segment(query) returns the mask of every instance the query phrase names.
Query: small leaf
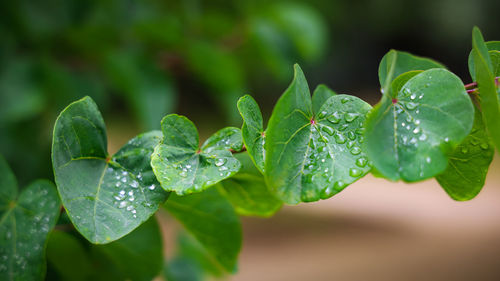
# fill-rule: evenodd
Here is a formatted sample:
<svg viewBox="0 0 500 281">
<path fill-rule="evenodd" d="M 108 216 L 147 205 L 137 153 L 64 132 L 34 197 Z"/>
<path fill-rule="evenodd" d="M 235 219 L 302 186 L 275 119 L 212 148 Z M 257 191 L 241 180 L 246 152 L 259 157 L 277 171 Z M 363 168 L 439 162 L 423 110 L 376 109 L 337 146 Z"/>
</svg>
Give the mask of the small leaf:
<svg viewBox="0 0 500 281">
<path fill-rule="evenodd" d="M 282 204 L 282 203 L 270 193 L 263 177 L 261 173 L 256 169 L 247 153 L 235 154 L 235 156 L 242 165 L 241 170 L 234 176 L 219 183 L 220 190 L 229 200 L 235 208 L 238 214 L 248 216 L 254 216 L 269 217 L 279 210 Z"/>
<path fill-rule="evenodd" d="M 236 271 L 237 257 L 241 247 L 242 239 L 242 233 L 240 221 L 231 204 L 226 198 L 219 193 L 217 189 L 213 188 L 199 193 L 186 196 L 179 196 L 172 194 L 165 207 L 205 248 L 225 270 L 232 272 Z"/>
<path fill-rule="evenodd" d="M 265 138 L 265 132 L 263 126 L 263 118 L 259 107 L 255 100 L 250 95 L 242 96 L 238 101 L 237 106 L 243 121 L 242 129 L 241 130 L 244 143 L 250 157 L 260 172 L 264 174 L 265 148 L 264 150 Z"/>
<path fill-rule="evenodd" d="M 475 119 L 471 134 L 468 135 L 461 144 L 457 146 L 453 152 L 449 155 L 448 166 L 444 173 L 435 177 L 439 183 L 448 194 L 452 198 L 459 201 L 465 201 L 474 198 L 481 190 L 484 184 L 488 168 L 493 158 L 494 152 L 494 147 L 487 135 L 481 113 L 476 107 L 475 114 Z"/>
<path fill-rule="evenodd" d="M 18 190 L 16 181 L 4 158 L 0 156 L 0 261 L 0 280 L 44 280 L 45 272 L 45 247 L 49 233 L 55 225 L 59 214 L 60 202 L 53 184 L 45 180 L 39 180 L 32 183 L 17 196 Z"/>
<path fill-rule="evenodd" d="M 493 76 L 500 76 L 500 41 L 490 41 L 485 43 L 491 61 Z M 475 66 L 473 54 L 473 51 L 471 51 L 468 58 L 468 65 L 470 74 L 473 81 L 476 81 Z"/>
<path fill-rule="evenodd" d="M 91 242 L 99 244 L 111 242 L 127 234 L 148 219 L 166 199 L 168 194 L 160 188 L 148 164 L 154 146 L 158 144 L 161 139 L 161 133 L 157 131 L 146 133 L 138 136 L 131 140 L 110 159 L 107 155 L 107 142 L 105 126 L 101 115 L 95 103 L 87 97 L 69 105 L 56 120 L 52 150 L 52 159 L 56 182 L 60 196 L 70 218 L 78 231 Z"/>
<path fill-rule="evenodd" d="M 265 166 L 266 174 L 266 181 L 272 192 L 281 200 L 290 204 L 294 204 L 328 198 L 341 191 L 349 184 L 364 176 L 370 169 L 367 158 L 360 146 L 363 141 L 362 128 L 366 113 L 371 109 L 370 105 L 355 97 L 344 95 L 338 95 L 330 97 L 317 112 L 313 114 L 310 93 L 304 76 L 300 68 L 296 66 L 294 80 L 275 106 L 267 129 L 266 149 L 267 153 Z"/>
<path fill-rule="evenodd" d="M 493 67 L 492 62 L 480 31 L 477 27 L 474 27 L 473 32 L 473 50 L 472 50 L 474 65 L 476 79 L 480 95 L 480 104 L 482 111 L 484 120 L 488 133 L 496 147 L 500 150 L 500 105 L 497 87 L 495 83 L 495 78 L 493 74 Z"/>
<path fill-rule="evenodd" d="M 225 128 L 216 133 L 205 142 L 201 149 L 198 148 L 199 139 L 197 130 L 194 124 L 184 116 L 180 116 L 175 114 L 165 116 L 161 123 L 164 136 L 162 142 L 156 146 L 151 161 L 151 165 L 156 176 L 162 187 L 168 191 L 173 191 L 180 195 L 190 194 L 201 191 L 234 174 L 239 170 L 241 165 L 232 155 L 229 149 L 240 150 L 242 146 L 241 133 L 239 129 L 235 128 Z"/>
<path fill-rule="evenodd" d="M 426 70 L 434 68 L 445 68 L 443 65 L 431 59 L 417 56 L 411 54 L 406 52 L 392 50 L 382 57 L 379 67 L 379 81 L 383 90 L 390 85 L 395 78 L 404 73 L 409 71 L 418 70 Z"/>
<path fill-rule="evenodd" d="M 318 113 L 320 109 L 323 104 L 331 97 L 336 95 L 336 93 L 330 89 L 325 85 L 318 85 L 314 92 L 313 91 L 312 100 L 313 111 Z"/>
<path fill-rule="evenodd" d="M 391 93 L 392 96 L 384 95 L 381 102 L 374 108 L 367 119 L 365 135 L 366 139 L 365 148 L 369 158 L 379 173 L 392 180 L 416 181 L 432 177 L 444 171 L 447 165 L 446 153 L 452 149 L 462 141 L 470 131 L 473 123 L 473 107 L 470 99 L 465 91 L 464 86 L 460 79 L 450 72 L 444 69 L 431 69 L 418 73 L 412 72 L 394 80 L 392 88 L 399 91 Z M 412 77 L 401 87 L 397 85 L 400 79 L 406 80 L 408 75 Z"/>
</svg>

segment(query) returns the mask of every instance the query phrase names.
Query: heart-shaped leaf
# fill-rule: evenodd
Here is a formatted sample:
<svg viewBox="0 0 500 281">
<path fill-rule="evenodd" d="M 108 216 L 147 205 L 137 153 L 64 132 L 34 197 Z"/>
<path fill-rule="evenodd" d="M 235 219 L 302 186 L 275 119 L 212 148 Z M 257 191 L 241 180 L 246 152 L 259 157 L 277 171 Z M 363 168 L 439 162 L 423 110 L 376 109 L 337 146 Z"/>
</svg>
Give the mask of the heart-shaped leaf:
<svg viewBox="0 0 500 281">
<path fill-rule="evenodd" d="M 390 86 L 393 80 L 400 75 L 406 72 L 416 70 L 426 70 L 434 68 L 445 68 L 443 65 L 431 59 L 417 56 L 411 54 L 406 52 L 391 50 L 383 57 L 379 65 L 379 81 L 382 89 L 386 90 L 385 89 Z"/>
<path fill-rule="evenodd" d="M 251 96 L 247 95 L 239 98 L 237 105 L 238 109 L 243 120 L 242 130 L 242 137 L 246 148 L 250 157 L 259 171 L 264 174 L 265 148 L 264 150 L 265 138 L 265 131 L 263 127 L 263 118 L 259 106 Z"/>
<path fill-rule="evenodd" d="M 222 180 L 235 174 L 240 168 L 240 163 L 232 155 L 231 151 L 239 151 L 242 147 L 241 131 L 237 128 L 225 128 L 216 133 L 205 142 L 200 149 L 198 146 L 199 138 L 197 130 L 195 126 L 190 120 L 183 116 L 172 114 L 163 118 L 162 123 L 163 139 L 161 143 L 155 147 L 155 150 L 151 158 L 151 165 L 156 176 L 162 187 L 168 191 L 173 191 L 179 195 L 190 194 L 196 192 L 200 192 Z"/>
<path fill-rule="evenodd" d="M 384 95 L 381 102 L 374 108 L 367 119 L 365 136 L 366 140 L 365 146 L 368 156 L 373 162 L 376 169 L 384 176 L 392 180 L 418 181 L 437 175 L 445 170 L 448 162 L 446 153 L 460 143 L 470 132 L 473 121 L 473 108 L 472 103 L 465 90 L 463 84 L 459 78 L 445 69 L 432 69 L 421 72 L 412 72 L 403 74 L 393 81 L 391 95 Z"/>
<path fill-rule="evenodd" d="M 495 77 L 493 73 L 493 65 L 483 38 L 481 33 L 477 27 L 474 27 L 472 40 L 473 42 L 473 48 L 472 52 L 476 79 L 480 95 L 480 103 L 486 128 L 489 135 L 497 148 L 500 149 L 500 102 L 497 87 L 495 83 Z"/>
<path fill-rule="evenodd" d="M 240 221 L 231 204 L 216 188 L 211 188 L 199 193 L 185 196 L 179 196 L 172 194 L 165 207 L 203 246 L 220 265 L 227 271 L 232 272 L 236 271 L 237 257 L 241 247 L 242 239 L 242 233 Z"/>
<path fill-rule="evenodd" d="M 87 97 L 69 105 L 60 115 L 55 123 L 52 151 L 52 159 L 56 182 L 60 196 L 70 218 L 78 231 L 91 242 L 99 244 L 111 242 L 127 234 L 149 218 L 167 198 L 168 194 L 160 188 L 149 165 L 150 156 L 154 148 L 161 140 L 161 133 L 157 131 L 146 133 L 138 136 L 131 140 L 111 158 L 107 156 L 107 142 L 105 126 L 101 115 L 96 105 L 91 98 Z"/>
<path fill-rule="evenodd" d="M 55 225 L 59 216 L 60 202 L 55 187 L 51 182 L 44 180 L 39 180 L 32 183 L 19 194 L 16 179 L 3 157 L 0 156 L 0 270 L 0 280 L 44 280 L 45 270 L 45 247 L 48 235 Z"/>
<path fill-rule="evenodd" d="M 300 67 L 296 64 L 294 80 L 275 106 L 268 126 L 266 144 L 266 161 L 265 166 L 266 180 L 270 189 L 278 198 L 287 203 L 294 204 L 328 198 L 341 191 L 349 184 L 364 176 L 371 169 L 367 159 L 361 148 L 363 128 L 366 113 L 371 109 L 370 105 L 355 97 L 344 95 L 338 95 L 331 97 L 323 104 L 318 113 L 313 113 L 310 92 L 305 78 Z"/>
<path fill-rule="evenodd" d="M 474 198 L 481 190 L 484 184 L 487 172 L 494 155 L 494 146 L 488 138 L 480 110 L 475 109 L 474 124 L 471 133 L 464 140 L 449 156 L 448 166 L 444 173 L 435 177 L 439 183 L 448 194 L 452 198 L 459 201 L 465 201 Z"/>
<path fill-rule="evenodd" d="M 247 153 L 235 154 L 235 156 L 242 165 L 241 170 L 234 176 L 219 183 L 222 193 L 226 196 L 236 209 L 237 213 L 241 215 L 252 216 L 270 217 L 282 207 L 282 202 L 277 199 L 270 192 L 261 173 L 256 169 Z"/>
</svg>

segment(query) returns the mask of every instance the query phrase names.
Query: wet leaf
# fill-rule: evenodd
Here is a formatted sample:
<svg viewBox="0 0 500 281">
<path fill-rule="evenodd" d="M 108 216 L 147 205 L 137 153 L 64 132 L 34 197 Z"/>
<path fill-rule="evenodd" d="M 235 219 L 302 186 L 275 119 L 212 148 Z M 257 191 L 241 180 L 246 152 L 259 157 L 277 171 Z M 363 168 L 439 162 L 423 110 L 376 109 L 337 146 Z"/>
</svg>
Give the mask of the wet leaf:
<svg viewBox="0 0 500 281">
<path fill-rule="evenodd" d="M 489 166 L 493 158 L 494 152 L 494 147 L 489 139 L 480 111 L 476 109 L 474 124 L 471 133 L 466 137 L 462 143 L 457 146 L 449 156 L 448 166 L 444 173 L 435 177 L 439 183 L 448 194 L 452 198 L 459 201 L 465 201 L 474 198 L 481 190 L 484 185 Z"/>
<path fill-rule="evenodd" d="M 178 196 L 173 193 L 165 207 L 203 246 L 214 259 L 227 271 L 232 272 L 236 272 L 237 257 L 241 247 L 242 239 L 242 233 L 240 221 L 231 204 L 217 189 L 212 188 L 202 192 L 186 196 Z"/>
<path fill-rule="evenodd" d="M 0 156 L 0 280 L 44 280 L 46 264 L 45 259 L 45 246 L 49 233 L 55 225 L 59 216 L 60 202 L 53 184 L 45 180 L 38 180 L 30 184 L 18 196 L 18 189 L 16 180 L 4 158 Z"/>
<path fill-rule="evenodd" d="M 156 146 L 151 161 L 151 165 L 156 176 L 161 185 L 165 190 L 174 192 L 179 195 L 184 195 L 202 191 L 220 181 L 233 175 L 240 169 L 240 162 L 234 158 L 230 150 L 241 150 L 242 144 L 240 129 L 230 127 L 222 129 L 216 133 L 211 137 L 199 148 L 199 138 L 197 130 L 194 124 L 184 116 L 180 116 L 175 114 L 171 114 L 163 118 L 162 123 L 163 139 L 160 144 Z"/>
<path fill-rule="evenodd" d="M 52 159 L 56 182 L 63 204 L 72 222 L 80 233 L 86 238 L 93 243 L 99 244 L 111 242 L 125 235 L 147 220 L 159 207 L 166 199 L 168 194 L 160 188 L 148 163 L 153 149 L 161 141 L 161 133 L 157 131 L 148 132 L 133 138 L 112 157 L 108 157 L 106 131 L 103 119 L 95 103 L 90 98 L 86 97 L 69 105 L 60 115 L 55 123 L 52 151 Z"/>
<path fill-rule="evenodd" d="M 250 157 L 260 172 L 264 174 L 265 148 L 264 150 L 265 138 L 265 131 L 263 127 L 263 118 L 259 106 L 251 96 L 247 95 L 240 98 L 237 103 L 238 109 L 243 120 L 242 133 L 243 140 Z"/>
<path fill-rule="evenodd" d="M 256 169 L 247 153 L 235 154 L 235 156 L 242 165 L 241 170 L 234 176 L 219 183 L 220 190 L 229 200 L 235 208 L 237 213 L 241 215 L 252 216 L 270 217 L 282 207 L 282 202 L 276 198 L 270 192 L 261 173 Z"/>
<path fill-rule="evenodd" d="M 341 191 L 349 184 L 364 176 L 371 168 L 361 146 L 363 139 L 363 131 L 362 127 L 366 114 L 371 108 L 368 104 L 355 97 L 346 95 L 337 95 L 329 98 L 323 105 L 318 112 L 313 113 L 311 99 L 307 83 L 300 67 L 296 66 L 294 80 L 275 106 L 268 126 L 266 144 L 266 181 L 272 192 L 281 200 L 290 204 L 294 204 L 328 198 Z"/>
<path fill-rule="evenodd" d="M 480 105 L 482 110 L 484 122 L 485 122 L 487 131 L 497 149 L 500 149 L 500 105 L 497 87 L 495 83 L 495 78 L 493 74 L 493 67 L 492 62 L 480 31 L 476 26 L 473 30 L 473 48 L 472 52 L 476 79 L 480 95 Z"/>
<path fill-rule="evenodd" d="M 470 132 L 473 121 L 473 107 L 470 99 L 465 91 L 464 86 L 460 79 L 450 72 L 444 69 L 431 69 L 419 73 L 415 72 L 401 75 L 393 83 L 392 89 L 397 90 L 390 95 L 384 95 L 381 102 L 374 108 L 367 119 L 365 136 L 366 140 L 365 147 L 368 156 L 379 173 L 392 180 L 417 181 L 432 177 L 444 171 L 447 165 L 447 159 L 446 154 L 462 141 Z M 405 82 L 403 86 L 399 85 L 400 79 Z"/>
</svg>

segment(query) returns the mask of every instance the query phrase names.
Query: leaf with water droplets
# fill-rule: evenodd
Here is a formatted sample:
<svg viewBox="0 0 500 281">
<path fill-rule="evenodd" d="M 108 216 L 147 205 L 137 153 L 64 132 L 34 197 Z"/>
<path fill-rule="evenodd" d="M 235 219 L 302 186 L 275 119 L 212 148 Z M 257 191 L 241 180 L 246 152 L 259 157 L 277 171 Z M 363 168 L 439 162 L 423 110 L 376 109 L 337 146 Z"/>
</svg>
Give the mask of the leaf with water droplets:
<svg viewBox="0 0 500 281">
<path fill-rule="evenodd" d="M 44 180 L 38 180 L 32 183 L 19 194 L 16 179 L 3 157 L 0 156 L 0 253 L 0 280 L 44 280 L 45 270 L 45 247 L 48 235 L 55 225 L 59 215 L 60 203 L 55 187 L 51 182 Z"/>
<path fill-rule="evenodd" d="M 290 204 L 314 201 L 331 197 L 342 190 L 349 184 L 364 176 L 371 168 L 361 147 L 363 140 L 363 130 L 362 126 L 367 112 L 371 109 L 370 105 L 355 97 L 346 95 L 336 95 L 329 98 L 317 112 L 313 111 L 309 90 L 304 76 L 300 68 L 296 65 L 294 80 L 275 106 L 267 129 L 266 156 L 266 181 L 272 192 L 281 200 Z"/>
<path fill-rule="evenodd" d="M 264 150 L 265 138 L 265 132 L 263 126 L 263 118 L 259 106 L 251 96 L 247 95 L 239 98 L 237 105 L 238 109 L 243 120 L 242 130 L 242 135 L 245 146 L 251 158 L 255 165 L 261 173 L 264 173 L 265 149 Z"/>
<path fill-rule="evenodd" d="M 237 213 L 241 215 L 252 216 L 270 217 L 281 208 L 282 202 L 277 199 L 270 192 L 261 173 L 256 169 L 247 153 L 235 154 L 235 156 L 242 165 L 241 170 L 234 176 L 219 183 L 220 191 L 226 196 L 236 209 Z"/>
<path fill-rule="evenodd" d="M 52 161 L 58 190 L 69 217 L 76 228 L 83 236 L 93 243 L 101 244 L 110 242 L 127 234 L 149 218 L 167 198 L 168 193 L 159 188 L 155 187 L 160 185 L 155 179 L 149 164 L 151 153 L 161 139 L 161 132 L 154 131 L 140 135 L 132 139 L 112 157 L 108 157 L 106 132 L 104 122 L 98 108 L 91 98 L 87 97 L 68 105 L 62 112 L 56 121 L 52 149 Z"/>
<path fill-rule="evenodd" d="M 320 109 L 323 104 L 331 97 L 336 95 L 336 93 L 330 89 L 325 85 L 321 85 L 323 84 L 317 86 L 313 93 L 312 97 L 312 101 L 313 111 L 316 112 L 321 115 Z"/>
<path fill-rule="evenodd" d="M 465 201 L 474 198 L 481 190 L 484 184 L 487 172 L 494 155 L 494 147 L 489 139 L 480 111 L 476 107 L 474 124 L 471 133 L 449 154 L 448 167 L 443 173 L 435 177 L 439 183 L 448 194 L 452 198 L 459 201 Z"/>
<path fill-rule="evenodd" d="M 473 48 L 472 52 L 476 79 L 480 95 L 480 104 L 483 115 L 483 119 L 485 123 L 487 131 L 497 149 L 500 149 L 500 102 L 493 72 L 493 65 L 481 33 L 477 27 L 474 27 L 473 32 Z"/>
<path fill-rule="evenodd" d="M 230 202 L 215 188 L 211 188 L 199 193 L 185 196 L 172 195 L 164 206 L 203 246 L 212 257 L 227 271 L 232 272 L 236 271 L 237 257 L 241 247 L 242 239 L 242 232 L 239 218 Z"/>
<path fill-rule="evenodd" d="M 198 133 L 196 127 L 190 120 L 183 116 L 172 114 L 164 117 L 161 124 L 164 137 L 160 144 L 157 145 L 151 159 L 151 165 L 155 174 L 163 189 L 174 192 L 179 195 L 184 195 L 202 191 L 224 179 L 234 175 L 240 168 L 241 164 L 233 156 L 230 150 L 241 150 L 242 144 L 241 133 L 239 129 L 235 128 L 225 128 L 220 130 L 207 140 L 200 148 L 198 147 L 199 139 Z"/>
<path fill-rule="evenodd" d="M 383 89 L 389 87 L 394 79 L 404 73 L 409 71 L 420 70 L 426 70 L 434 68 L 446 68 L 443 65 L 431 59 L 417 56 L 411 54 L 406 52 L 392 50 L 384 55 L 379 65 L 379 80 L 380 84 Z"/>
<path fill-rule="evenodd" d="M 152 280 L 162 269 L 163 252 L 161 232 L 155 217 L 151 218 L 129 234 L 116 241 L 105 245 L 90 245 L 71 232 L 54 231 L 51 236 L 47 248 L 47 256 L 52 269 L 52 277 L 61 277 L 55 280 L 88 280 L 105 281 L 138 280 Z"/>
<path fill-rule="evenodd" d="M 373 110 L 367 119 L 365 137 L 366 137 L 365 148 L 368 155 L 378 172 L 392 180 L 418 181 L 434 176 L 444 171 L 447 165 L 447 159 L 446 154 L 462 141 L 470 132 L 473 121 L 473 104 L 464 89 L 464 85 L 458 77 L 444 69 L 430 69 L 412 76 L 402 87 L 396 86 L 391 88 L 400 90 L 389 95 L 384 95 L 381 101 Z M 393 83 L 398 83 L 396 79 Z"/>
</svg>

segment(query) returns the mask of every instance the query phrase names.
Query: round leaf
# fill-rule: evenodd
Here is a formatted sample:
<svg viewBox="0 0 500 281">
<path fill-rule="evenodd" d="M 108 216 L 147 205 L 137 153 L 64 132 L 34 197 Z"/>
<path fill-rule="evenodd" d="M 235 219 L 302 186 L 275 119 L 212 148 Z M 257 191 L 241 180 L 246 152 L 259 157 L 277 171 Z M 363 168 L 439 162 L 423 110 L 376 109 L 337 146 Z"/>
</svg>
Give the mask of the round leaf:
<svg viewBox="0 0 500 281">
<path fill-rule="evenodd" d="M 104 121 L 95 103 L 87 97 L 69 105 L 58 117 L 54 130 L 54 137 L 52 149 L 52 159 L 56 182 L 60 196 L 70 218 L 78 231 L 86 238 L 93 243 L 107 243 L 117 239 L 127 234 L 149 218 L 167 198 L 167 193 L 160 188 L 154 177 L 148 164 L 153 149 L 161 139 L 161 133 L 157 131 L 146 133 L 138 136 L 130 141 L 112 158 L 107 156 L 107 142 Z"/>
<path fill-rule="evenodd" d="M 400 89 L 391 96 L 384 96 L 380 104 L 375 107 L 368 117 L 366 124 L 366 151 L 374 166 L 382 175 L 393 180 L 417 181 L 432 177 L 444 171 L 447 165 L 446 153 L 461 142 L 471 130 L 473 119 L 473 107 L 470 99 L 465 91 L 464 86 L 460 79 L 450 72 L 444 69 L 431 69 L 417 74 L 412 72 L 412 76 L 402 87 L 394 86 L 393 89 Z"/>
</svg>

